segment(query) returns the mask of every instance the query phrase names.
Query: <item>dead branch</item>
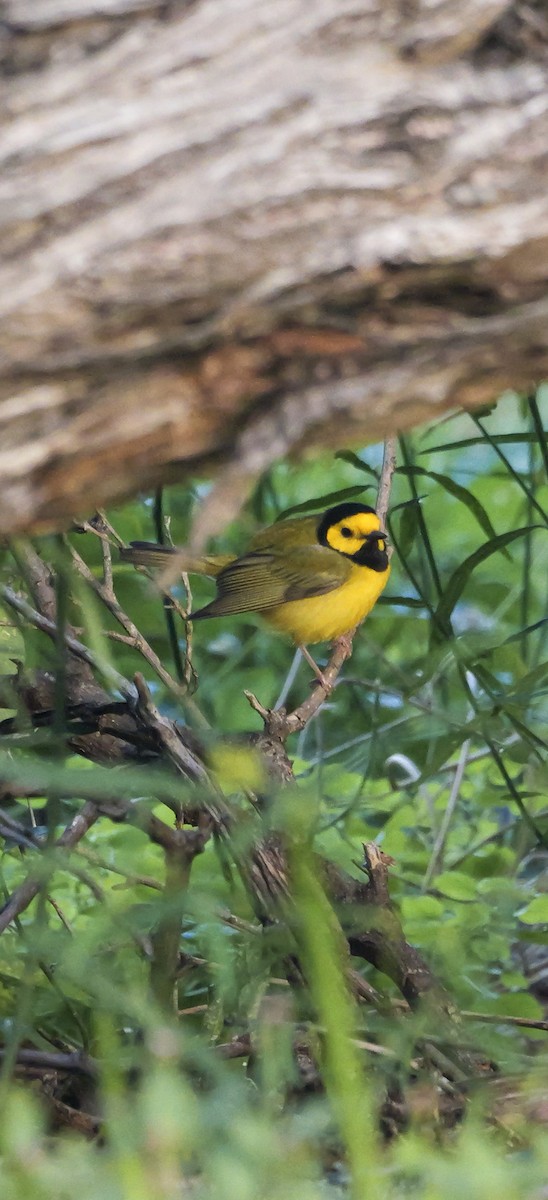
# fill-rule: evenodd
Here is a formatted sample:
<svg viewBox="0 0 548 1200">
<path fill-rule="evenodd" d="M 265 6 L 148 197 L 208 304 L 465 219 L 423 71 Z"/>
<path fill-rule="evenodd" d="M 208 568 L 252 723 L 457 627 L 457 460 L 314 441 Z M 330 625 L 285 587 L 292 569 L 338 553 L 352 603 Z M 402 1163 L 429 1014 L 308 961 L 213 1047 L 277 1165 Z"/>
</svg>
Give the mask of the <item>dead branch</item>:
<svg viewBox="0 0 548 1200">
<path fill-rule="evenodd" d="M 69 1053 L 44 1051 L 31 1048 L 19 1048 L 16 1061 L 20 1066 L 37 1068 L 40 1072 L 49 1071 L 79 1074 L 95 1079 L 98 1073 L 97 1063 L 92 1058 L 81 1051 L 76 1051 Z M 4 1058 L 5 1051 L 0 1046 L 0 1060 Z"/>
</svg>

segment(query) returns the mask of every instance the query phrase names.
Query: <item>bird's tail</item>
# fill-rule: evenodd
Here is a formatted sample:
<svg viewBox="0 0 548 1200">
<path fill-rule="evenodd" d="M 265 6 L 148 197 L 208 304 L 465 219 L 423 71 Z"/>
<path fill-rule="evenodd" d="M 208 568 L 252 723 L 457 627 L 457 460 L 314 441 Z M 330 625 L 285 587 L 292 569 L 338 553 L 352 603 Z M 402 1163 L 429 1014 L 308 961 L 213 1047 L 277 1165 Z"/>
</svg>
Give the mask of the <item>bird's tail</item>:
<svg viewBox="0 0 548 1200">
<path fill-rule="evenodd" d="M 194 573 L 214 577 L 234 559 L 232 555 L 197 555 L 183 548 L 159 545 L 154 543 L 135 541 L 120 550 L 120 556 L 123 561 L 130 562 L 137 566 L 144 566 L 162 571 L 162 583 L 172 582 L 182 573 Z"/>
</svg>

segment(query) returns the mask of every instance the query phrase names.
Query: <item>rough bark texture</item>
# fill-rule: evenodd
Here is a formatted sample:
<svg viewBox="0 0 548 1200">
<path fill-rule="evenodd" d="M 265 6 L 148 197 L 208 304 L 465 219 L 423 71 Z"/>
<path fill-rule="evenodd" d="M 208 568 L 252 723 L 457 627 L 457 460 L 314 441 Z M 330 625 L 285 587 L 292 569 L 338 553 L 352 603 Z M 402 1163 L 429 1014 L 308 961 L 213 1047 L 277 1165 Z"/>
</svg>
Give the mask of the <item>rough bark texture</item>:
<svg viewBox="0 0 548 1200">
<path fill-rule="evenodd" d="M 485 402 L 508 386 L 526 387 L 548 374 L 547 18 L 544 0 L 313 0 L 180 0 L 4 0 L 0 42 L 2 115 L 0 119 L 0 531 L 49 527 L 190 467 L 230 460 L 239 475 L 257 471 L 291 447 L 375 437 L 455 405 Z"/>
</svg>

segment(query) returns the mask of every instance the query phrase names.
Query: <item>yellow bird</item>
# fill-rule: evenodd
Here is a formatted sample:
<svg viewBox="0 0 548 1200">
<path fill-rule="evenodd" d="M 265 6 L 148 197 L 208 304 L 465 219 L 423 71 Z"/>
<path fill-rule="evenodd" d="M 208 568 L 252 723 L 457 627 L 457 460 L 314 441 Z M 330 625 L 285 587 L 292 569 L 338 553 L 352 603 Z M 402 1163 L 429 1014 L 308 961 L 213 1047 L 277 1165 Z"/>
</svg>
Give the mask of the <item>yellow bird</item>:
<svg viewBox="0 0 548 1200">
<path fill-rule="evenodd" d="M 340 503 L 320 515 L 290 518 L 280 521 L 257 533 L 242 556 L 210 555 L 197 556 L 184 550 L 142 542 L 134 542 L 120 553 L 122 558 L 137 565 L 155 566 L 215 577 L 218 596 L 207 605 L 191 615 L 192 620 L 249 612 L 259 612 L 273 627 L 292 638 L 301 647 L 323 641 L 331 641 L 353 629 L 371 610 L 387 583 L 390 567 L 386 546 L 387 536 L 374 509 L 359 503 Z"/>
</svg>

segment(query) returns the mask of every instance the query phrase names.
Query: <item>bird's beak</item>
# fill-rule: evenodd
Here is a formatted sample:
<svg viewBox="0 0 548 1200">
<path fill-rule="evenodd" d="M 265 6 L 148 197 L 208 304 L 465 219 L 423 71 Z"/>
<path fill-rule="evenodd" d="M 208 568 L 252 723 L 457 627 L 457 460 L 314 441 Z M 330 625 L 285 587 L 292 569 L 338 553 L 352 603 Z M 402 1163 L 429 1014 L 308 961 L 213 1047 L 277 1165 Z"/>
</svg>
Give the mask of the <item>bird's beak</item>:
<svg viewBox="0 0 548 1200">
<path fill-rule="evenodd" d="M 371 532 L 367 535 L 366 540 L 380 540 L 389 541 L 387 533 L 381 530 Z"/>
</svg>

